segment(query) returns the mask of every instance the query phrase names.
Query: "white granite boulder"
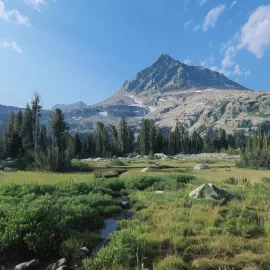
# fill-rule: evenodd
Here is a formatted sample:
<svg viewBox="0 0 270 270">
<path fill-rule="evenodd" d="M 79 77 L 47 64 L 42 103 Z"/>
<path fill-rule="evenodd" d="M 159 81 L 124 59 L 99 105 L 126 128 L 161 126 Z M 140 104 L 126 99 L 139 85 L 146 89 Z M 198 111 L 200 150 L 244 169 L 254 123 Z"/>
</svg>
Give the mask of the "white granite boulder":
<svg viewBox="0 0 270 270">
<path fill-rule="evenodd" d="M 194 168 L 194 170 L 202 170 L 209 169 L 209 166 L 206 164 L 197 164 Z"/>
<path fill-rule="evenodd" d="M 218 201 L 226 201 L 230 200 L 234 198 L 239 198 L 239 195 L 233 193 L 223 188 L 217 187 L 216 185 L 212 184 L 205 184 L 201 186 L 190 192 L 189 195 L 191 198 L 198 199 L 202 199 Z"/>
</svg>

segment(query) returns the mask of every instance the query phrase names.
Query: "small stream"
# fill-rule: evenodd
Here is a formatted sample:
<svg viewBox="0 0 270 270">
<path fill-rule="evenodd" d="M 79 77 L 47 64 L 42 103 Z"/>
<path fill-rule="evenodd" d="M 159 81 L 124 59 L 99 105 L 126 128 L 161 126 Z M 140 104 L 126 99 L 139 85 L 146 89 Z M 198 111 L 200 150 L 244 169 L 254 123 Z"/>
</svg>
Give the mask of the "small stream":
<svg viewBox="0 0 270 270">
<path fill-rule="evenodd" d="M 117 220 L 112 218 L 110 218 L 105 220 L 105 227 L 102 231 L 101 233 L 101 237 L 105 239 L 108 238 L 109 235 L 113 232 L 117 230 Z"/>
<path fill-rule="evenodd" d="M 92 256 L 95 257 L 99 251 L 101 249 L 105 247 L 109 244 L 110 240 L 110 234 L 117 230 L 118 229 L 117 225 L 117 221 L 119 220 L 128 219 L 132 219 L 134 214 L 132 209 L 122 209 L 122 211 L 118 218 L 117 219 L 111 218 L 105 219 L 105 227 L 101 232 L 101 237 L 104 239 L 102 243 L 95 248 L 92 253 Z"/>
</svg>

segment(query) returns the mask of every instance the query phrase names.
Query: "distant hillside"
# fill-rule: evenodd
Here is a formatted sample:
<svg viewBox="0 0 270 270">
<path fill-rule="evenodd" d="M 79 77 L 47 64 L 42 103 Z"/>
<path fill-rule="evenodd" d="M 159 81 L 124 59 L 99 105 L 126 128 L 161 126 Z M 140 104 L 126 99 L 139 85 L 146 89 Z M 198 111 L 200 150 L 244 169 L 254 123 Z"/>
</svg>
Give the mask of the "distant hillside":
<svg viewBox="0 0 270 270">
<path fill-rule="evenodd" d="M 79 102 L 71 104 L 65 105 L 67 104 L 57 104 L 52 107 L 51 110 L 56 110 L 54 109 L 58 108 L 62 110 L 69 110 L 83 108 L 88 106 L 84 103 L 85 102 L 80 101 Z"/>
</svg>

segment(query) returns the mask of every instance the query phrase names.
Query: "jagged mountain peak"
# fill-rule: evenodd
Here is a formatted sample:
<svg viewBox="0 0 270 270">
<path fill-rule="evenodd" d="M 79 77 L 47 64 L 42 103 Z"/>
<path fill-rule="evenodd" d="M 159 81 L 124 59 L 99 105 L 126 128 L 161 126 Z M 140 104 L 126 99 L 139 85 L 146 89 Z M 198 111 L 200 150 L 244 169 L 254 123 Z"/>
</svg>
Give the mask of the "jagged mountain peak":
<svg viewBox="0 0 270 270">
<path fill-rule="evenodd" d="M 164 62 L 168 61 L 172 61 L 176 62 L 177 61 L 170 56 L 171 55 L 166 54 L 162 54 L 158 57 L 157 61 L 164 61 Z"/>
<path fill-rule="evenodd" d="M 161 54 L 155 62 L 151 65 L 139 72 L 130 80 L 125 82 L 121 90 L 129 93 L 136 94 L 144 92 L 164 92 L 172 90 L 206 89 L 211 88 L 217 89 L 248 90 L 248 89 L 229 79 L 227 77 L 220 73 L 201 66 L 191 66 L 183 64 L 179 61 L 174 59 L 167 54 Z"/>
</svg>

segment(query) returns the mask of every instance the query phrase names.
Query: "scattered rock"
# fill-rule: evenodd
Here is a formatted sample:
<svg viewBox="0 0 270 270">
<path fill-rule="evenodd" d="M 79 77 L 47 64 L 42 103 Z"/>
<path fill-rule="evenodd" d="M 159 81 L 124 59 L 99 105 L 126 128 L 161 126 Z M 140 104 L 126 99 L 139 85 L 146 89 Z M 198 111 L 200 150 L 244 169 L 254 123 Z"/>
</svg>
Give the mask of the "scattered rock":
<svg viewBox="0 0 270 270">
<path fill-rule="evenodd" d="M 17 170 L 9 167 L 5 167 L 4 170 L 6 172 L 16 172 Z"/>
<path fill-rule="evenodd" d="M 103 159 L 99 157 L 97 158 L 95 158 L 94 161 L 97 162 Z"/>
<path fill-rule="evenodd" d="M 197 164 L 194 168 L 194 170 L 200 170 L 209 169 L 209 166 L 206 164 Z"/>
<path fill-rule="evenodd" d="M 223 188 L 220 188 L 215 185 L 210 183 L 211 184 L 205 184 L 197 188 L 191 192 L 189 194 L 190 197 L 196 199 L 202 199 L 220 201 L 226 201 L 230 200 L 234 198 L 239 198 L 239 195 L 233 193 Z"/>
<path fill-rule="evenodd" d="M 121 201 L 121 206 L 126 209 L 128 206 L 128 202 L 126 201 Z"/>
<path fill-rule="evenodd" d="M 28 262 L 25 262 L 20 264 L 15 267 L 15 270 L 22 270 L 26 269 L 24 270 L 32 269 L 36 268 L 39 264 L 39 260 L 35 259 L 32 260 Z"/>
<path fill-rule="evenodd" d="M 49 270 L 57 270 L 61 268 L 62 267 L 68 267 L 66 266 L 67 262 L 65 258 L 61 258 L 61 259 L 57 261 L 57 262 L 52 265 L 50 269 L 46 269 Z"/>
<path fill-rule="evenodd" d="M 80 247 L 80 252 L 82 252 L 84 254 L 88 254 L 90 252 L 88 248 L 85 246 L 81 248 Z"/>
<path fill-rule="evenodd" d="M 156 194 L 164 194 L 164 191 L 155 191 Z"/>
<path fill-rule="evenodd" d="M 72 268 L 69 268 L 71 267 L 64 265 L 66 266 L 62 266 L 56 269 L 57 270 L 72 270 Z"/>
<path fill-rule="evenodd" d="M 148 171 L 149 169 L 149 167 L 146 167 L 148 168 L 143 168 L 145 169 L 141 170 L 141 173 L 144 173 Z"/>
<path fill-rule="evenodd" d="M 10 157 L 6 158 L 6 161 L 8 162 L 14 160 Z"/>
<path fill-rule="evenodd" d="M 162 159 L 163 160 L 167 158 L 167 155 L 166 155 L 162 153 L 155 153 L 154 156 L 155 158 Z"/>
</svg>

